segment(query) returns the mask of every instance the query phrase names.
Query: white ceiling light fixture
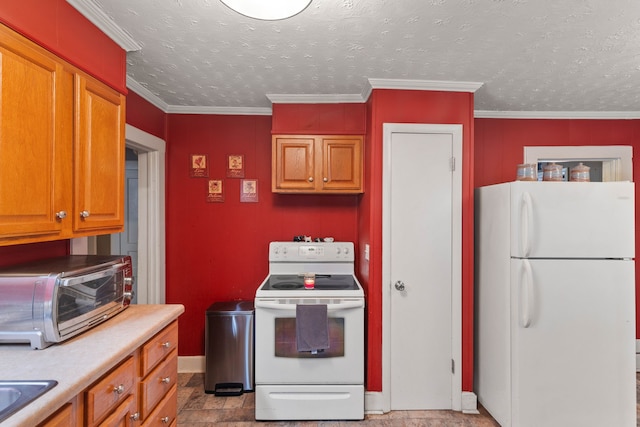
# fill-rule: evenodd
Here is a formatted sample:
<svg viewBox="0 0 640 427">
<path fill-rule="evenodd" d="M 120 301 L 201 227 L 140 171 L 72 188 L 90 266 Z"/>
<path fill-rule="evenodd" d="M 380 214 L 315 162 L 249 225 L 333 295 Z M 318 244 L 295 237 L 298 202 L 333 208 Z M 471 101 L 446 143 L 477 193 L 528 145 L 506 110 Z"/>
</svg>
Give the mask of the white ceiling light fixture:
<svg viewBox="0 0 640 427">
<path fill-rule="evenodd" d="M 289 18 L 298 14 L 308 7 L 312 0 L 271 0 L 267 1 L 263 0 L 219 0 L 228 7 L 237 12 L 248 17 L 263 20 L 279 20 Z"/>
</svg>

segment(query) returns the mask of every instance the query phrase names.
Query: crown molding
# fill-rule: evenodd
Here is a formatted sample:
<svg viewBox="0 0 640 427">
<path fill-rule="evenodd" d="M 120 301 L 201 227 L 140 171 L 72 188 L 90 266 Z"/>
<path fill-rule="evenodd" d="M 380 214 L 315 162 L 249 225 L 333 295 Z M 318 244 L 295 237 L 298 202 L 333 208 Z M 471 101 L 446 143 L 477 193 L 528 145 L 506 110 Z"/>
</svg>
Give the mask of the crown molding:
<svg viewBox="0 0 640 427">
<path fill-rule="evenodd" d="M 640 119 L 640 111 L 597 112 L 545 111 L 508 111 L 474 110 L 474 118 L 530 119 L 597 119 L 601 120 Z M 145 87 L 127 75 L 127 87 L 165 113 L 184 114 L 194 114 L 243 115 L 272 115 L 272 108 L 244 107 L 215 107 L 193 106 L 179 106 L 169 105 L 152 93 Z M 341 95 L 292 95 L 270 94 L 266 95 L 272 103 L 361 103 L 366 101 L 370 95 L 372 88 L 368 92 L 364 91 L 362 95 L 351 94 Z"/>
<path fill-rule="evenodd" d="M 442 81 L 436 80 L 421 80 L 399 79 L 388 79 L 368 78 L 370 89 L 365 89 L 365 94 L 368 93 L 367 97 L 373 89 L 387 89 L 410 90 L 424 90 L 439 91 L 462 92 L 469 92 L 474 93 L 484 84 L 480 82 Z"/>
<path fill-rule="evenodd" d="M 159 109 L 166 113 L 168 111 L 169 105 L 163 101 L 157 96 L 151 92 L 145 87 L 131 77 L 127 75 L 126 80 L 127 88 L 131 90 Z"/>
<path fill-rule="evenodd" d="M 224 107 L 202 106 L 178 106 L 170 105 L 166 112 L 176 114 L 190 114 L 213 115 L 262 115 L 269 116 L 273 114 L 271 108 L 249 107 Z"/>
<path fill-rule="evenodd" d="M 320 104 L 343 103 L 362 103 L 366 100 L 361 95 L 357 94 L 266 94 L 267 98 L 273 103 L 292 104 Z"/>
<path fill-rule="evenodd" d="M 122 48 L 128 52 L 141 50 L 142 48 L 127 32 L 120 27 L 100 8 L 91 0 L 66 0 L 67 2 L 109 37 Z"/>
<path fill-rule="evenodd" d="M 474 118 L 493 118 L 516 119 L 591 119 L 606 120 L 629 119 L 640 119 L 640 111 L 504 111 L 474 110 Z"/>
<path fill-rule="evenodd" d="M 196 106 L 184 106 L 170 105 L 163 101 L 158 97 L 152 93 L 145 87 L 129 76 L 127 76 L 127 88 L 134 92 L 165 113 L 182 114 L 196 114 L 209 115 L 213 114 L 222 115 L 272 115 L 272 108 L 236 107 L 218 107 Z"/>
</svg>

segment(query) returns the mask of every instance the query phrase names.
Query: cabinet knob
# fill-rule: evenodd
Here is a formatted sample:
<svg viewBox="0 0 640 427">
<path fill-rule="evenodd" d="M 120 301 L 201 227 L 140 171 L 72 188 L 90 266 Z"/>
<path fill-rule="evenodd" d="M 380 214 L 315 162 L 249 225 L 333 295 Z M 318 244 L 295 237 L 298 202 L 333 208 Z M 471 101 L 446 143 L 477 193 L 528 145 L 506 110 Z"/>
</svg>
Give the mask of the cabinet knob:
<svg viewBox="0 0 640 427">
<path fill-rule="evenodd" d="M 314 178 L 313 177 L 309 177 L 308 180 L 309 182 L 313 182 L 314 180 Z"/>
<path fill-rule="evenodd" d="M 169 384 L 171 382 L 170 377 L 163 377 L 165 378 L 161 378 L 160 382 L 164 384 Z"/>
<path fill-rule="evenodd" d="M 172 342 L 168 341 L 161 344 L 161 346 L 165 348 L 169 348 L 171 347 L 171 343 Z"/>
<path fill-rule="evenodd" d="M 133 421 L 137 421 L 139 418 L 140 417 L 139 412 L 135 412 L 135 413 L 130 415 L 130 420 Z"/>
<path fill-rule="evenodd" d="M 161 422 L 167 424 L 165 423 L 169 423 L 170 419 L 170 417 L 166 416 L 161 418 Z"/>
<path fill-rule="evenodd" d="M 118 385 L 120 386 L 114 387 L 113 392 L 117 394 L 122 394 L 124 392 L 125 388 L 123 384 Z"/>
<path fill-rule="evenodd" d="M 80 213 L 80 217 L 82 218 L 86 218 L 90 216 L 90 212 L 85 210 L 84 210 Z"/>
<path fill-rule="evenodd" d="M 323 180 L 323 182 L 328 182 L 328 178 L 326 177 L 324 177 Z"/>
<path fill-rule="evenodd" d="M 61 211 L 60 211 L 55 214 L 57 219 L 63 220 L 62 219 L 66 218 L 67 214 L 67 212 L 63 210 Z"/>
</svg>

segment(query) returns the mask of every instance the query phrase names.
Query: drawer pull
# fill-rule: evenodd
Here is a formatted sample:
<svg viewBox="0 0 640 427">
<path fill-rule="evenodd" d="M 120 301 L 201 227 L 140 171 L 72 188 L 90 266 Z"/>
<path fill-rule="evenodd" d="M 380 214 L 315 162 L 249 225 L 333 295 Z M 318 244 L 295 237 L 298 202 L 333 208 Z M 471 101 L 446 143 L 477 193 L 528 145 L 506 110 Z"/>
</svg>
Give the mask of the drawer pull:
<svg viewBox="0 0 640 427">
<path fill-rule="evenodd" d="M 124 385 L 120 384 L 119 386 L 115 387 L 114 386 L 113 392 L 117 394 L 121 394 L 123 393 L 125 389 Z"/>
<path fill-rule="evenodd" d="M 170 348 L 171 344 L 171 343 L 172 342 L 168 341 L 161 344 L 161 346 L 165 348 Z"/>
<path fill-rule="evenodd" d="M 170 377 L 164 377 L 166 378 L 161 378 L 161 380 L 160 381 L 165 384 L 169 384 L 171 380 L 170 381 Z"/>
<path fill-rule="evenodd" d="M 131 421 L 135 421 L 139 420 L 139 412 L 137 412 L 135 413 L 131 415 L 130 414 L 130 419 Z"/>
<path fill-rule="evenodd" d="M 170 417 L 166 416 L 161 418 L 162 423 L 166 423 L 165 424 L 169 423 L 170 419 Z"/>
<path fill-rule="evenodd" d="M 82 210 L 84 211 L 80 212 L 80 217 L 84 219 L 88 218 L 90 216 L 90 212 L 86 210 Z"/>
</svg>

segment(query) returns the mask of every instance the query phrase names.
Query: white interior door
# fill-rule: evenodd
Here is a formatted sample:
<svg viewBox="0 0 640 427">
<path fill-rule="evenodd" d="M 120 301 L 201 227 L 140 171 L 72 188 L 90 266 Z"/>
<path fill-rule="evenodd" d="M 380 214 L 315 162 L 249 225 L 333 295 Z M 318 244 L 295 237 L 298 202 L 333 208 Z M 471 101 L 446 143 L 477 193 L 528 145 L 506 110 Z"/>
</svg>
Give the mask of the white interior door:
<svg viewBox="0 0 640 427">
<path fill-rule="evenodd" d="M 452 396 L 461 394 L 459 389 L 454 392 L 454 366 L 458 351 L 454 341 L 454 296 L 459 288 L 459 199 L 460 167 L 455 168 L 455 153 L 461 144 L 451 132 L 391 132 L 385 159 L 389 172 L 384 174 L 388 182 L 385 199 L 388 215 L 388 272 L 390 299 L 389 342 L 390 410 L 451 409 L 455 406 Z"/>
</svg>

